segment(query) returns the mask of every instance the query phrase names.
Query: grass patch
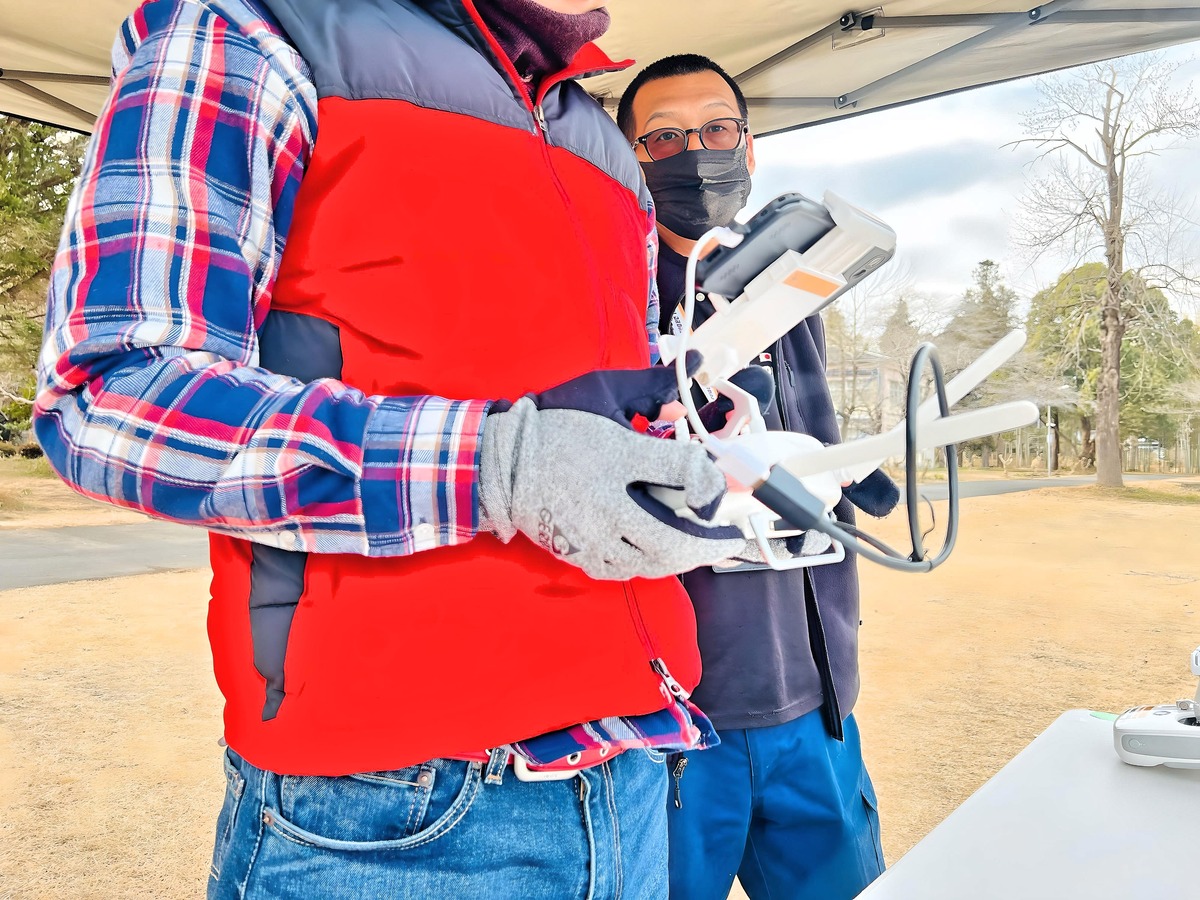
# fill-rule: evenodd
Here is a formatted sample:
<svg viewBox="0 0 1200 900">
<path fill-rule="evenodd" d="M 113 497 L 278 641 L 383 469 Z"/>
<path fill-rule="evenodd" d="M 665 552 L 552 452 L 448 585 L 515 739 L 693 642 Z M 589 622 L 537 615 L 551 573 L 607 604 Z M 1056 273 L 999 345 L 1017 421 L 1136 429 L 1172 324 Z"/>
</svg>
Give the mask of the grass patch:
<svg viewBox="0 0 1200 900">
<path fill-rule="evenodd" d="M 1078 489 L 1077 495 L 1103 499 L 1153 503 L 1169 505 L 1200 505 L 1200 492 L 1174 492 L 1160 491 L 1143 487 L 1132 487 L 1112 488 L 1092 485 Z"/>
<path fill-rule="evenodd" d="M 0 457 L 0 478 L 18 478 L 22 477 L 43 478 L 52 478 L 57 477 L 45 457 L 30 459 L 14 456 L 12 457 Z"/>
<path fill-rule="evenodd" d="M 46 492 L 40 482 L 53 480 L 56 476 L 44 458 L 28 459 L 17 457 L 0 457 L 0 519 L 10 518 L 18 513 L 27 512 L 37 506 L 37 498 Z"/>
</svg>

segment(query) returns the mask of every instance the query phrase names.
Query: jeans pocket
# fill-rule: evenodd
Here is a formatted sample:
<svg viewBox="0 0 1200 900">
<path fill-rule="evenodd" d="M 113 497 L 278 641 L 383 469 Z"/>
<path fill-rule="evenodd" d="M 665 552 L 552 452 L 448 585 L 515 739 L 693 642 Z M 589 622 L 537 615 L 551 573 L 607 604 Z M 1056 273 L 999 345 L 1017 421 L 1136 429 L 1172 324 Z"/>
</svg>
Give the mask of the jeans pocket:
<svg viewBox="0 0 1200 900">
<path fill-rule="evenodd" d="M 667 754 L 652 747 L 643 748 L 646 755 L 651 761 L 657 764 L 666 764 L 667 758 Z"/>
<path fill-rule="evenodd" d="M 223 765 L 226 782 L 226 789 L 222 808 L 217 821 L 215 842 L 210 869 L 211 877 L 219 880 L 222 863 L 228 849 L 236 817 L 246 785 L 245 779 L 235 766 L 227 750 L 223 757 Z"/>
<path fill-rule="evenodd" d="M 437 760 L 404 769 L 338 777 L 284 776 L 281 783 L 281 810 L 266 810 L 264 822 L 283 838 L 308 846 L 341 851 L 405 850 L 421 846 L 442 837 L 459 823 L 473 804 L 481 784 L 481 766 L 452 760 Z"/>
</svg>

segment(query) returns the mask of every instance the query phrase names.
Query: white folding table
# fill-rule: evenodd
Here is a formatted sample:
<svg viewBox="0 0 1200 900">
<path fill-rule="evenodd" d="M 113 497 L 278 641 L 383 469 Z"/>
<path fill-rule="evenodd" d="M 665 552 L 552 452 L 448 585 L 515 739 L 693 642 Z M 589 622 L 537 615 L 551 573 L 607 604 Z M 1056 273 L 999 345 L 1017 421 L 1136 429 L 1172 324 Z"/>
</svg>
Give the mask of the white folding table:
<svg viewBox="0 0 1200 900">
<path fill-rule="evenodd" d="M 1086 710 L 1071 710 L 1062 716 L 859 896 L 859 900 L 1127 900 L 1200 900 L 1200 770 L 1132 767 L 1120 761 L 1113 747 L 1112 722 L 1095 717 Z"/>
</svg>

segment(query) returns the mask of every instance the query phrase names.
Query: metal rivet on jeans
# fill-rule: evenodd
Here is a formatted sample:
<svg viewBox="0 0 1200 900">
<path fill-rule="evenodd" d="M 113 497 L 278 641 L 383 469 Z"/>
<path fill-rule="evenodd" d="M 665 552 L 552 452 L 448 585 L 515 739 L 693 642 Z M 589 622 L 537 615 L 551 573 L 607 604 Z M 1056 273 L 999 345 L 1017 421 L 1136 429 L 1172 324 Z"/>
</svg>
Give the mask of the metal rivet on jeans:
<svg viewBox="0 0 1200 900">
<path fill-rule="evenodd" d="M 423 772 L 418 775 L 417 784 L 423 787 L 428 787 L 432 781 L 432 774 L 428 772 Z"/>
<path fill-rule="evenodd" d="M 274 822 L 273 814 L 269 811 L 264 811 L 262 818 L 263 822 L 268 826 L 272 826 Z"/>
</svg>

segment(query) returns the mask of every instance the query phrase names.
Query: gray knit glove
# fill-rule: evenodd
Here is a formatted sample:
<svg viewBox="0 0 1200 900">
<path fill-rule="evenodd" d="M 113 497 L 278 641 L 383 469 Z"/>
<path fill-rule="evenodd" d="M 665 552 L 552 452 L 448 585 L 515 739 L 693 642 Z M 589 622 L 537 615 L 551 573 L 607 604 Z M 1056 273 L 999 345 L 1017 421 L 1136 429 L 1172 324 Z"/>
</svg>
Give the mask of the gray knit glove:
<svg viewBox="0 0 1200 900">
<path fill-rule="evenodd" d="M 479 483 L 482 526 L 506 541 L 521 531 L 548 550 L 596 578 L 617 580 L 678 574 L 739 553 L 746 545 L 737 528 L 706 528 L 683 519 L 649 495 L 651 485 L 682 489 L 686 504 L 703 520 L 711 519 L 725 493 L 725 478 L 699 445 L 649 437 L 634 430 L 638 418 L 657 419 L 664 404 L 679 399 L 674 370 L 657 366 L 644 370 L 597 370 L 516 402 L 497 401 L 485 423 L 481 449 Z M 699 354 L 688 354 L 689 374 L 701 364 Z"/>
<path fill-rule="evenodd" d="M 644 436 L 604 416 L 573 409 L 541 409 L 527 396 L 504 412 L 488 416 L 484 426 L 479 477 L 482 526 L 506 542 L 520 531 L 552 553 L 598 579 L 623 580 L 666 576 L 713 564 L 743 551 L 746 543 L 736 528 L 701 528 L 678 517 L 652 499 L 644 488 L 650 484 L 683 489 L 688 506 L 702 518 L 710 518 L 725 492 L 725 478 L 700 445 Z"/>
</svg>

